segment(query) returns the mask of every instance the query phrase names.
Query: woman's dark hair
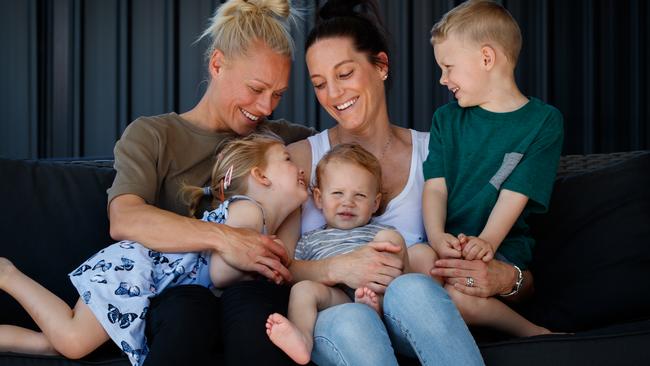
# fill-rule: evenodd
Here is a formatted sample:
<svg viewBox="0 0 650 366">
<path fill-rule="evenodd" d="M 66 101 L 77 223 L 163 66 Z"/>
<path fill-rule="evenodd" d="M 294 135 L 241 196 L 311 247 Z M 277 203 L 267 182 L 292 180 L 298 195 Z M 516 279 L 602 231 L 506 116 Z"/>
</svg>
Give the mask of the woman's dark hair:
<svg viewBox="0 0 650 366">
<path fill-rule="evenodd" d="M 329 0 L 319 11 L 315 27 L 310 31 L 305 44 L 306 51 L 317 41 L 322 39 L 344 37 L 351 39 L 357 51 L 367 54 L 369 60 L 372 64 L 389 66 L 375 56 L 382 51 L 389 56 L 388 36 L 383 26 L 377 4 L 374 0 Z"/>
</svg>

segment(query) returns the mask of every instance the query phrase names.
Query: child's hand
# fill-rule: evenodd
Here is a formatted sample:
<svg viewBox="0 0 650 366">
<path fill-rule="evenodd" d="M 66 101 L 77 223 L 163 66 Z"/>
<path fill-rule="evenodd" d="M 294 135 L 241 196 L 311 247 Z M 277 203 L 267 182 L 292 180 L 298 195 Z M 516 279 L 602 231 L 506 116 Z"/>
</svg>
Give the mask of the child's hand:
<svg viewBox="0 0 650 366">
<path fill-rule="evenodd" d="M 490 243 L 480 238 L 472 236 L 465 236 L 464 234 L 460 234 L 457 239 L 461 242 L 462 250 L 462 255 L 465 260 L 471 260 L 480 259 L 485 262 L 492 260 L 494 256 L 494 251 Z"/>
<path fill-rule="evenodd" d="M 453 235 L 447 233 L 442 234 L 430 239 L 430 244 L 440 258 L 461 258 L 461 250 L 462 252 L 461 241 Z"/>
</svg>

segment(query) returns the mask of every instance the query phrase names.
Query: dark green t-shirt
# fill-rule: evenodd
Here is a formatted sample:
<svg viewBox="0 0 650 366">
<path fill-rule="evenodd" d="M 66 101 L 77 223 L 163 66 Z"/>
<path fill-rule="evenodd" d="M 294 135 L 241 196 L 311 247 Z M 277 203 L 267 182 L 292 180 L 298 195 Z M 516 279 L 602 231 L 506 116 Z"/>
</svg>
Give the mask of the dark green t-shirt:
<svg viewBox="0 0 650 366">
<path fill-rule="evenodd" d="M 444 177 L 448 191 L 446 232 L 456 235 L 460 233 L 476 236 L 481 233 L 496 202 L 501 188 L 523 194 L 529 198 L 528 204 L 497 251 L 516 265 L 526 268 L 532 257 L 532 249 L 535 243 L 524 220 L 532 212 L 543 212 L 547 210 L 561 152 L 563 137 L 563 117 L 557 109 L 535 98 L 531 98 L 529 102 L 516 111 L 504 113 L 490 112 L 479 107 L 461 108 L 455 101 L 438 109 L 434 114 L 430 131 L 429 154 L 424 164 L 424 179 Z"/>
</svg>

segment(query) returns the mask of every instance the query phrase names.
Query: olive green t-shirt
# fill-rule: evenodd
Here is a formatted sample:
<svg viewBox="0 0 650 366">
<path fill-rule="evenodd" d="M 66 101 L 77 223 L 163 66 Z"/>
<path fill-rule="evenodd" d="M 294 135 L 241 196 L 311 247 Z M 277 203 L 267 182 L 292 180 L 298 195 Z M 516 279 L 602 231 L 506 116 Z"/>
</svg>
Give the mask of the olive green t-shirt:
<svg viewBox="0 0 650 366">
<path fill-rule="evenodd" d="M 231 134 L 206 131 L 193 125 L 175 113 L 138 118 L 128 126 L 114 148 L 114 166 L 117 173 L 112 185 L 107 191 L 109 204 L 115 197 L 125 194 L 134 194 L 142 198 L 149 204 L 182 215 L 188 215 L 188 206 L 183 202 L 180 193 L 183 184 L 203 186 L 209 182 L 212 168 L 215 161 L 216 148 L 223 139 Z M 289 143 L 303 139 L 315 133 L 314 129 L 280 120 L 263 122 L 260 126 L 266 126 Z"/>
<path fill-rule="evenodd" d="M 532 258 L 532 249 L 535 243 L 524 220 L 531 212 L 543 212 L 547 210 L 561 152 L 563 139 L 563 117 L 557 109 L 535 98 L 531 98 L 528 103 L 516 111 L 505 113 L 493 113 L 478 107 L 461 108 L 455 101 L 438 109 L 434 114 L 430 132 L 429 155 L 423 166 L 425 179 L 444 177 L 448 191 L 446 232 L 456 235 L 460 233 L 477 236 L 481 233 L 496 202 L 501 188 L 523 194 L 529 198 L 528 204 L 497 251 L 514 263 L 525 269 Z"/>
</svg>

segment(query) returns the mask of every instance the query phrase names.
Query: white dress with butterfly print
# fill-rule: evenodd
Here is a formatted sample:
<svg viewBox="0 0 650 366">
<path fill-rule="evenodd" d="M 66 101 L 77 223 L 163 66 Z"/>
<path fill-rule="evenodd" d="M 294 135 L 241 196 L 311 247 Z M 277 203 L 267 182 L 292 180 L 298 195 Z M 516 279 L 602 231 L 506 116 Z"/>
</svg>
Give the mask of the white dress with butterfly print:
<svg viewBox="0 0 650 366">
<path fill-rule="evenodd" d="M 170 287 L 189 284 L 212 287 L 209 271 L 210 252 L 170 253 L 162 253 L 151 250 L 136 242 L 130 241 L 121 241 L 103 249 L 85 262 L 68 276 L 84 301 L 90 308 L 110 337 L 127 355 L 133 365 L 141 365 L 146 357 L 148 350 L 145 334 L 145 317 L 151 298 Z M 234 196 L 224 202 L 214 210 L 205 212 L 202 220 L 223 224 L 228 216 L 228 207 L 231 202 L 242 198 L 257 203 L 246 196 Z"/>
</svg>

